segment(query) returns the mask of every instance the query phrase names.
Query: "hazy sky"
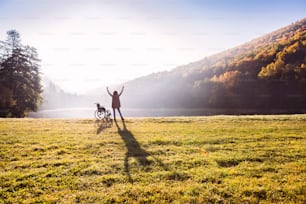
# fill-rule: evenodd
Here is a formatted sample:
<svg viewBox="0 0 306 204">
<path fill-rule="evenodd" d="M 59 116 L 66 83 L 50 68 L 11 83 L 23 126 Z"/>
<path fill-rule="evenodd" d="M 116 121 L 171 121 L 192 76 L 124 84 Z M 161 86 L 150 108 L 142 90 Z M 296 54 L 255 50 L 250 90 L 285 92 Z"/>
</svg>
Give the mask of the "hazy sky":
<svg viewBox="0 0 306 204">
<path fill-rule="evenodd" d="M 14 0 L 0 0 L 0 40 L 6 40 L 6 30 L 15 29 L 20 33 L 23 44 L 27 44 L 37 48 L 41 59 L 41 72 L 50 78 L 67 91 L 81 93 L 93 88 L 115 84 L 120 84 L 137 77 L 164 70 L 169 70 L 177 66 L 198 60 L 204 57 L 238 45 L 306 17 L 306 0 L 300 0 L 163 0 Z"/>
</svg>

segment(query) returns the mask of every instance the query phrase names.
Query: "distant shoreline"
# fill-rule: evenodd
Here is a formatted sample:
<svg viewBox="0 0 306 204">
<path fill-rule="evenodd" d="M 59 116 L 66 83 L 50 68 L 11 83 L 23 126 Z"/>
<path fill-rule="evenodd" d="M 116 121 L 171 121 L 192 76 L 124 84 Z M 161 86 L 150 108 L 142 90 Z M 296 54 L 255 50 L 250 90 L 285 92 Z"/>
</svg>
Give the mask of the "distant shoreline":
<svg viewBox="0 0 306 204">
<path fill-rule="evenodd" d="M 171 109 L 167 108 L 138 108 L 140 109 L 132 108 L 122 108 L 122 112 L 125 117 L 158 117 L 193 116 L 200 116 L 223 115 L 255 115 L 286 114 L 302 114 L 306 113 L 306 110 L 295 110 L 273 109 L 260 110 L 256 109 L 225 109 L 207 108 L 203 109 L 197 108 L 175 108 Z M 28 118 L 94 118 L 94 113 L 96 109 L 93 107 L 81 107 L 77 108 L 67 108 L 55 109 L 41 110 L 37 112 L 33 112 L 29 114 Z"/>
</svg>

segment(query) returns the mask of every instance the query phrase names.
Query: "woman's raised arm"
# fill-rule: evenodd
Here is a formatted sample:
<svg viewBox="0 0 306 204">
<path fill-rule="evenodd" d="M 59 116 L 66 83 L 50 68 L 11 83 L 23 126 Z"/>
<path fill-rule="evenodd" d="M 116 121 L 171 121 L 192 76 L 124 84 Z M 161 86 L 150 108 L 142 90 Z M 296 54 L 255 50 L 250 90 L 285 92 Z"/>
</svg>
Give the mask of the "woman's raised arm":
<svg viewBox="0 0 306 204">
<path fill-rule="evenodd" d="M 123 92 L 124 90 L 124 86 L 122 86 L 122 88 L 119 94 L 119 97 Z"/>
<path fill-rule="evenodd" d="M 113 96 L 110 92 L 107 86 L 106 90 L 107 89 L 108 94 L 112 97 Z"/>
</svg>

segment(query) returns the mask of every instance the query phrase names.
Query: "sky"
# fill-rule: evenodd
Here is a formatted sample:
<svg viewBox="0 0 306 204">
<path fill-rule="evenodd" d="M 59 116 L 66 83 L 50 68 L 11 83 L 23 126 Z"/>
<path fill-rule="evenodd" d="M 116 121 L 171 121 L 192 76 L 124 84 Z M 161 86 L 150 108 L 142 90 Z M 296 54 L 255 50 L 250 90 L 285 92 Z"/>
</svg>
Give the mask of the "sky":
<svg viewBox="0 0 306 204">
<path fill-rule="evenodd" d="M 306 17 L 306 0 L 300 0 L 204 0 L 60 0 L 0 0 L 0 40 L 5 40 L 7 30 L 16 29 L 20 34 L 22 43 L 37 48 L 41 64 L 42 75 L 46 76 L 68 92 L 82 94 L 99 87 L 111 86 L 117 84 L 121 85 L 130 80 L 153 73 L 170 70 L 177 66 L 186 64 L 244 43 L 292 23 Z"/>
</svg>

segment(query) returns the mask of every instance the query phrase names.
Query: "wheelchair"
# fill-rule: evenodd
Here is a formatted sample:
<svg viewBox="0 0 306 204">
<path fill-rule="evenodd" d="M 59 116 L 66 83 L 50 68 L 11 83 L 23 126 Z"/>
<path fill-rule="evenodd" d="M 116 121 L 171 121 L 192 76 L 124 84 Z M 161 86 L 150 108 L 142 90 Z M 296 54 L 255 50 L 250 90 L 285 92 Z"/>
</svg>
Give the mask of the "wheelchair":
<svg viewBox="0 0 306 204">
<path fill-rule="evenodd" d="M 95 103 L 97 107 L 97 110 L 95 110 L 94 115 L 97 120 L 105 120 L 107 122 L 111 122 L 112 118 L 111 120 L 111 114 L 110 110 L 108 110 L 104 107 L 99 104 L 101 103 Z"/>
</svg>

